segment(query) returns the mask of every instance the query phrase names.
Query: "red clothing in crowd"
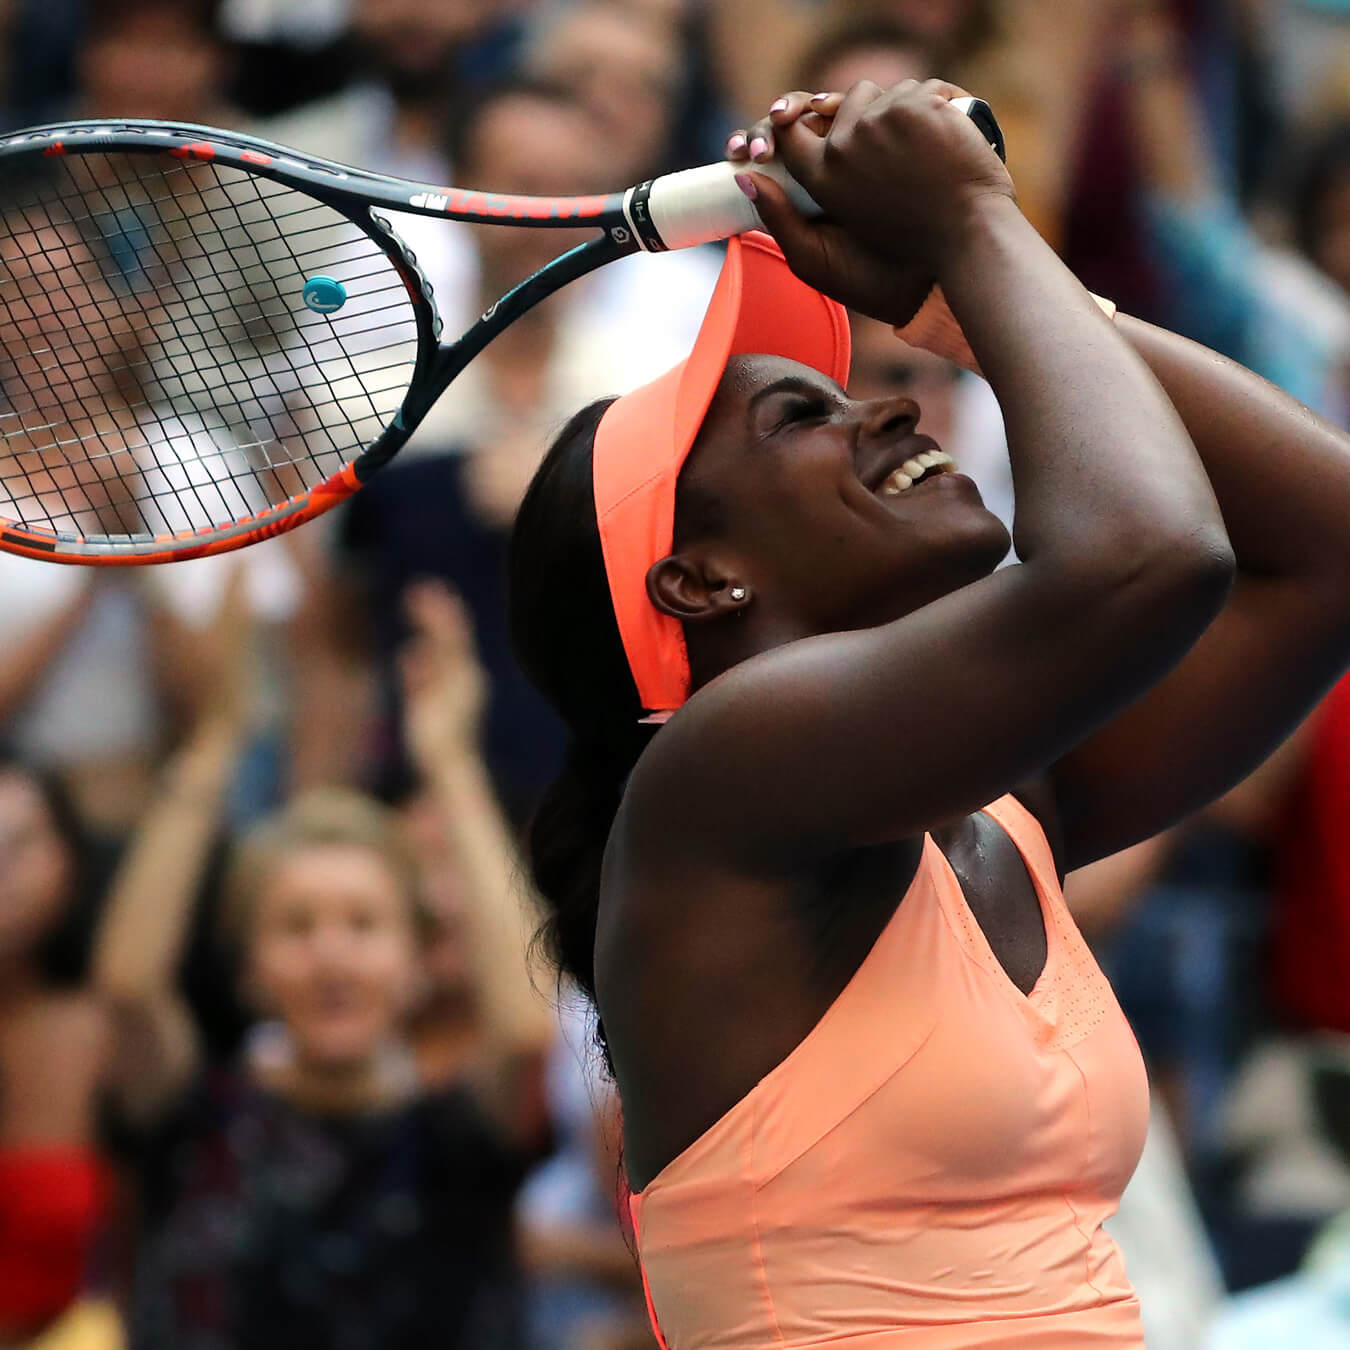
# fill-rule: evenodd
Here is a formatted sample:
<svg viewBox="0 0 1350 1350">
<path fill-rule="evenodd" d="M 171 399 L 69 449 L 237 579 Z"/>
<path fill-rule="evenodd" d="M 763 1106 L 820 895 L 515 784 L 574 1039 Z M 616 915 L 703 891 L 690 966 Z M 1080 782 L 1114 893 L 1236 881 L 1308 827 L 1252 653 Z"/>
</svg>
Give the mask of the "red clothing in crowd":
<svg viewBox="0 0 1350 1350">
<path fill-rule="evenodd" d="M 1308 754 L 1276 839 L 1276 903 L 1273 919 L 1273 988 L 1277 1010 L 1298 1029 L 1350 1032 L 1350 680 L 1348 676 L 1337 685 L 1317 713 Z"/>
</svg>

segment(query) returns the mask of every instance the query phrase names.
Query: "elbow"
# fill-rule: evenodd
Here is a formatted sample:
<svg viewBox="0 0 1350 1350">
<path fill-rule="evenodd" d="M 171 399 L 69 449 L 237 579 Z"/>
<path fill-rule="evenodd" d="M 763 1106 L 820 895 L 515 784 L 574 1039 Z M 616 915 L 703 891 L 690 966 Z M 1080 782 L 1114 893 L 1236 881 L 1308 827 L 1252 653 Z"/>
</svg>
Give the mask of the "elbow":
<svg viewBox="0 0 1350 1350">
<path fill-rule="evenodd" d="M 1222 525 L 1219 523 L 1174 542 L 1167 551 L 1165 564 L 1174 575 L 1179 590 L 1194 597 L 1196 603 L 1207 609 L 1212 617 L 1222 610 L 1230 595 L 1238 575 L 1238 565 L 1235 551 Z"/>
<path fill-rule="evenodd" d="M 1145 624 L 1160 639 L 1170 632 L 1180 639 L 1198 637 L 1225 607 L 1237 575 L 1237 561 L 1222 525 L 1168 527 L 1158 522 L 1146 532 L 1135 529 L 1106 541 L 1099 537 L 1090 553 L 1079 554 L 1072 571 L 1094 611 L 1111 624 Z"/>
<path fill-rule="evenodd" d="M 1227 605 L 1239 570 L 1234 550 L 1221 524 L 1195 529 L 1165 532 L 1138 551 L 1134 580 L 1160 632 L 1172 629 L 1198 634 L 1206 629 Z"/>
</svg>

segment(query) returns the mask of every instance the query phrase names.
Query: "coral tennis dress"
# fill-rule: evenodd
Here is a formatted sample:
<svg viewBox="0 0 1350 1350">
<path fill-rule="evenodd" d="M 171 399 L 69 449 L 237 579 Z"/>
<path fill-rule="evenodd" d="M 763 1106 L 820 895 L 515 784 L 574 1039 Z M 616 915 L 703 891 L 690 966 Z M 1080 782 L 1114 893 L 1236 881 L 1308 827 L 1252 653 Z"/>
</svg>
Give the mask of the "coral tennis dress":
<svg viewBox="0 0 1350 1350">
<path fill-rule="evenodd" d="M 800 1046 L 630 1201 L 654 1328 L 667 1350 L 912 1350 L 970 1350 L 985 1347 L 1144 1347 L 1137 1300 L 1117 1248 L 1103 1230 L 1142 1152 L 1148 1117 L 1148 1086 L 1139 1050 L 1114 995 L 1067 911 L 1045 836 L 1035 818 L 1010 796 L 985 809 L 1017 845 L 1038 893 L 1047 934 L 1047 962 L 1030 995 L 1023 995 L 1003 971 L 962 894 L 957 877 L 930 836 L 904 900 L 849 983 Z"/>
</svg>

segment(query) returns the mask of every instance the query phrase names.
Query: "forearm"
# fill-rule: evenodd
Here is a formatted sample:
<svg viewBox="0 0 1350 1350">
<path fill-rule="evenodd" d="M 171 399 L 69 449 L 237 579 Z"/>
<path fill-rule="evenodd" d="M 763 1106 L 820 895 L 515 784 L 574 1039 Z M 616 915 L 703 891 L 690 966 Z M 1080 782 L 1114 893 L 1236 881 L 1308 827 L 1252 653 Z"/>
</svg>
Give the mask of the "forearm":
<svg viewBox="0 0 1350 1350">
<path fill-rule="evenodd" d="M 973 223 L 948 251 L 938 275 L 943 291 L 1002 407 L 1008 429 L 1017 501 L 1015 544 L 1026 563 L 1040 556 L 1105 561 L 1116 556 L 1142 558 L 1152 543 L 1164 547 L 1179 539 L 1222 543 L 1222 525 L 1210 486 L 1180 417 L 1152 375 L 1083 288 L 1009 203 L 997 202 L 973 216 Z"/>
<path fill-rule="evenodd" d="M 81 601 L 76 601 L 42 622 L 34 629 L 10 645 L 0 665 L 0 718 L 12 717 L 27 699 L 86 613 L 86 605 Z"/>
<path fill-rule="evenodd" d="M 1304 578 L 1348 602 L 1347 570 L 1350 566 L 1350 437 L 1265 380 L 1199 345 L 1123 315 L 1117 321 L 1118 329 L 1148 364 L 1189 431 L 1219 503 L 1241 574 L 1270 578 Z"/>
<path fill-rule="evenodd" d="M 209 726 L 200 729 L 165 769 L 160 786 L 114 878 L 95 951 L 92 975 L 96 987 L 107 996 L 127 1003 L 155 1000 L 172 987 L 202 876 L 236 758 L 238 737 L 233 728 Z"/>
<path fill-rule="evenodd" d="M 517 853 L 483 763 L 476 755 L 449 755 L 433 769 L 430 778 L 440 804 L 463 885 L 466 936 L 486 1034 L 503 1052 L 515 1053 L 547 1046 L 553 1035 L 553 1015 L 531 982 L 528 953 L 537 917 L 531 911 L 526 883 L 516 864 Z"/>
</svg>

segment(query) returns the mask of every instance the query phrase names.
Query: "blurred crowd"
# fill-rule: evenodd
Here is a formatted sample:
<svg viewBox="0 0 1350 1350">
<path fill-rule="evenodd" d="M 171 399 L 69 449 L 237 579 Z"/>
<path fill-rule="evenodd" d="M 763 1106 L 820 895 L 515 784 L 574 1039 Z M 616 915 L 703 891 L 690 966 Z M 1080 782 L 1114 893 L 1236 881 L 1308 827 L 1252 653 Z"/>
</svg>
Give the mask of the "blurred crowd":
<svg viewBox="0 0 1350 1350">
<path fill-rule="evenodd" d="M 641 1281 L 621 1219 L 619 1129 L 584 1009 L 532 956 L 534 913 L 512 840 L 559 765 L 560 729 L 512 663 L 502 573 L 511 517 L 548 438 L 575 407 L 651 379 L 687 352 L 721 261 L 711 249 L 626 260 L 566 290 L 510 329 L 455 385 L 401 457 L 339 514 L 240 554 L 139 572 L 64 568 L 0 557 L 0 1350 L 267 1350 L 650 1348 Z M 71 116 L 152 117 L 232 127 L 387 174 L 506 192 L 593 193 L 720 157 L 725 139 L 782 93 L 944 75 L 988 98 L 1001 118 L 1023 209 L 1091 288 L 1254 369 L 1350 428 L 1350 3 L 1340 0 L 462 0 L 0 0 L 0 131 Z M 1143 1302 L 1151 1347 L 1350 1346 L 1350 679 L 1255 777 L 1188 826 L 1070 878 L 1069 896 L 1134 1025 L 1153 1075 L 1154 1130 L 1115 1227 Z M 1014 506 L 999 408 L 987 386 L 857 316 L 851 394 L 913 393 L 933 434 L 1007 519 Z M 396 222 L 429 274 L 452 331 L 559 250 L 560 235 L 407 219 Z"/>
</svg>

